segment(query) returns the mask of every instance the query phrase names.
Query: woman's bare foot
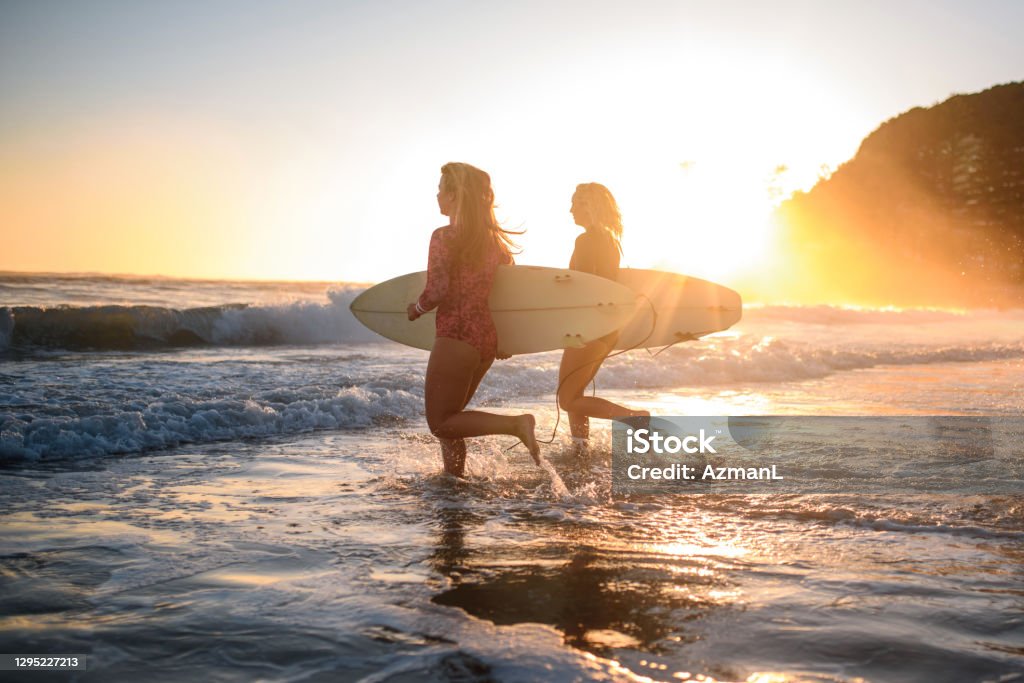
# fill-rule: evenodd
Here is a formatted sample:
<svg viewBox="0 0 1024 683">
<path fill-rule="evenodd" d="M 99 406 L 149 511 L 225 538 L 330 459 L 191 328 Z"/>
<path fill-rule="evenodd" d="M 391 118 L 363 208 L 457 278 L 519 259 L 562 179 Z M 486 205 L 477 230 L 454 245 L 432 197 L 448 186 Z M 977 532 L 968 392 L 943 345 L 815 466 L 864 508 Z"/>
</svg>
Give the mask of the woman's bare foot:
<svg viewBox="0 0 1024 683">
<path fill-rule="evenodd" d="M 535 417 L 531 414 L 525 414 L 516 417 L 516 431 L 514 435 L 518 437 L 528 449 L 536 464 L 540 466 L 540 448 L 535 437 Z"/>
</svg>

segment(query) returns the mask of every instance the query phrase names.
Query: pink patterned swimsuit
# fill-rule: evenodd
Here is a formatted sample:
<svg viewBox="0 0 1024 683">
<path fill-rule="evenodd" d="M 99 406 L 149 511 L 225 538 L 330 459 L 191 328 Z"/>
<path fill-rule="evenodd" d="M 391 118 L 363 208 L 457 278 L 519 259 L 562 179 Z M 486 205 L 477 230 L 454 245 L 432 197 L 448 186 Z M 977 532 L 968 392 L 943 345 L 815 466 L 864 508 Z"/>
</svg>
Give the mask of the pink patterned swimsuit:
<svg viewBox="0 0 1024 683">
<path fill-rule="evenodd" d="M 430 242 L 426 285 L 417 302 L 423 311 L 438 308 L 436 319 L 436 336 L 458 339 L 476 347 L 482 360 L 493 360 L 497 350 L 497 336 L 488 302 L 496 271 L 499 265 L 512 263 L 512 258 L 493 244 L 477 262 L 470 264 L 457 264 L 455 257 L 455 232 L 453 227 L 447 226 L 434 230 Z"/>
</svg>

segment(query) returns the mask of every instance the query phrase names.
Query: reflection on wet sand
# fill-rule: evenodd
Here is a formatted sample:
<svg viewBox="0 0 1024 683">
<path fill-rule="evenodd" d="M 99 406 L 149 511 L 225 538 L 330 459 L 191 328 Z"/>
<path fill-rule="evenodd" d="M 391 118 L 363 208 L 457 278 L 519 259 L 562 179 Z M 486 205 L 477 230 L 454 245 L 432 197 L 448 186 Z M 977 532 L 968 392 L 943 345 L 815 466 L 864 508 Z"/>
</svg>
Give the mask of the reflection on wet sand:
<svg viewBox="0 0 1024 683">
<path fill-rule="evenodd" d="M 439 509 L 437 544 L 432 556 L 433 568 L 451 580 L 451 587 L 432 598 L 435 603 L 457 607 L 499 625 L 533 622 L 551 625 L 563 633 L 566 644 L 601 655 L 622 647 L 658 654 L 670 646 L 696 639 L 686 625 L 729 603 L 722 598 L 734 594 L 716 559 L 698 552 L 694 555 L 678 553 L 676 547 L 645 544 L 632 547 L 609 542 L 599 527 L 579 524 L 562 524 L 556 529 L 559 537 L 539 546 L 532 545 L 512 554 L 507 546 L 468 549 L 466 538 L 481 523 L 463 510 Z"/>
</svg>

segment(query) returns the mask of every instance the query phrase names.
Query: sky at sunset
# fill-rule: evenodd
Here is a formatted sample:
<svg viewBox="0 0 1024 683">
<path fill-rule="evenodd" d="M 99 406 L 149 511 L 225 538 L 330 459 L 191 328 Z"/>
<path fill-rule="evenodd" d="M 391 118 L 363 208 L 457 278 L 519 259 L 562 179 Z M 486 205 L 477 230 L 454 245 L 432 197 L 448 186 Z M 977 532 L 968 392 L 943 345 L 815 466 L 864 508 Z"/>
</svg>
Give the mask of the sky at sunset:
<svg viewBox="0 0 1024 683">
<path fill-rule="evenodd" d="M 576 233 L 567 209 L 578 182 L 601 181 L 617 196 L 625 219 L 624 265 L 668 268 L 727 282 L 764 253 L 772 194 L 811 186 L 824 165 L 833 168 L 853 156 L 861 140 L 885 120 L 912 108 L 1024 77 L 1024 1 L 789 2 L 480 2 L 311 1 L 43 2 L 6 0 L 0 7 L 0 271 L 95 272 L 219 278 L 375 281 L 425 267 L 429 231 L 445 222 L 434 203 L 440 165 L 465 160 L 491 172 L 504 225 L 525 230 L 519 263 L 565 265 Z"/>
</svg>

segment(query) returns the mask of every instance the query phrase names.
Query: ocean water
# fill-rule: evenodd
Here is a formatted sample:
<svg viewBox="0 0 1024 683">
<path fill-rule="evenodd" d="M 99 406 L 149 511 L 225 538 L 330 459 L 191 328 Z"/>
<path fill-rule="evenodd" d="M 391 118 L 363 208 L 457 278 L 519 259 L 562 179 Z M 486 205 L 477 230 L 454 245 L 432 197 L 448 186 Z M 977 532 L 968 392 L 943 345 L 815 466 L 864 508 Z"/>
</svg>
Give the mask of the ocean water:
<svg viewBox="0 0 1024 683">
<path fill-rule="evenodd" d="M 440 475 L 440 457 L 423 419 L 422 386 L 427 354 L 382 340 L 356 323 L 346 307 L 364 285 L 329 283 L 227 283 L 145 278 L 0 274 L 0 653 L 88 654 L 88 671 L 22 675 L 27 680 L 134 681 L 416 681 L 1005 681 L 1024 680 L 1024 500 L 1018 495 L 611 495 L 609 427 L 597 422 L 589 456 L 574 457 L 553 400 L 559 354 L 540 354 L 496 362 L 474 403 L 503 413 L 533 412 L 555 477 L 504 436 L 470 440 L 467 482 Z M 1018 417 L 1024 408 L 1024 311 L 879 310 L 833 307 L 751 306 L 734 329 L 656 354 L 636 350 L 610 359 L 596 379 L 597 394 L 664 415 L 954 415 Z M 993 466 L 1019 477 L 1022 451 L 1003 449 Z"/>
</svg>

